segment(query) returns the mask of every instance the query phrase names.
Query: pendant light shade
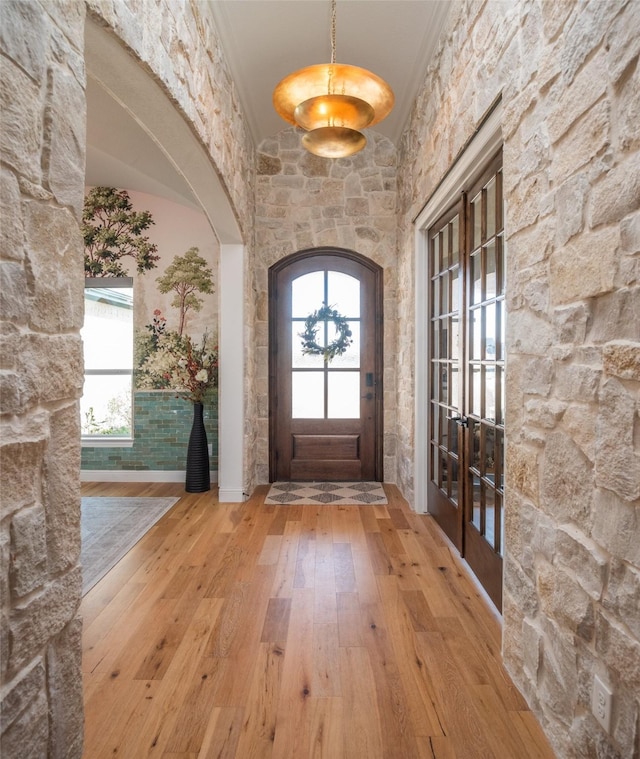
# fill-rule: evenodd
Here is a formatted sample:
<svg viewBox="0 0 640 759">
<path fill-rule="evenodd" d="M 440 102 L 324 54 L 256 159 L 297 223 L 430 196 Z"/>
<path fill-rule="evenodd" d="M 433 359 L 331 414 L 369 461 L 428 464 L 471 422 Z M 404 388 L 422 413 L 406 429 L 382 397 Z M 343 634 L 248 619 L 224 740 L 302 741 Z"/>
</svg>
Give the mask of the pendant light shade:
<svg viewBox="0 0 640 759">
<path fill-rule="evenodd" d="M 366 138 L 362 133 L 356 130 L 344 127 L 337 126 L 335 127 L 321 127 L 307 132 L 302 138 L 302 144 L 309 152 L 322 157 L 332 158 L 347 157 L 360 151 L 366 144 Z"/>
<path fill-rule="evenodd" d="M 332 21 L 331 36 L 332 56 L 331 63 L 313 65 L 299 70 L 285 77 L 276 87 L 273 94 L 273 102 L 276 111 L 284 120 L 309 132 L 303 138 L 302 143 L 305 148 L 316 155 L 335 158 L 354 154 L 365 146 L 366 139 L 360 130 L 378 123 L 388 115 L 394 105 L 394 95 L 388 84 L 382 79 L 368 70 L 356 66 L 335 63 L 335 0 L 332 0 Z"/>
</svg>

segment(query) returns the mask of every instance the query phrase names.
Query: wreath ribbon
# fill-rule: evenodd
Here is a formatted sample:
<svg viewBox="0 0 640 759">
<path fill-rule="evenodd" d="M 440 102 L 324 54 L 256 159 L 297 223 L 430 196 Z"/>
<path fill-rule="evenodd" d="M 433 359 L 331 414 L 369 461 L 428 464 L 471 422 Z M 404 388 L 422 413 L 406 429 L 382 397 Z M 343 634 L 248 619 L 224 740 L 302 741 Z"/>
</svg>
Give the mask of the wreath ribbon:
<svg viewBox="0 0 640 759">
<path fill-rule="evenodd" d="M 309 315 L 305 321 L 305 330 L 297 335 L 302 339 L 302 353 L 306 355 L 322 355 L 327 363 L 331 362 L 335 356 L 344 354 L 353 341 L 352 334 L 347 318 L 343 316 L 334 308 L 323 303 L 322 307 Z M 321 345 L 316 341 L 320 322 L 333 321 L 338 337 L 326 346 Z"/>
</svg>

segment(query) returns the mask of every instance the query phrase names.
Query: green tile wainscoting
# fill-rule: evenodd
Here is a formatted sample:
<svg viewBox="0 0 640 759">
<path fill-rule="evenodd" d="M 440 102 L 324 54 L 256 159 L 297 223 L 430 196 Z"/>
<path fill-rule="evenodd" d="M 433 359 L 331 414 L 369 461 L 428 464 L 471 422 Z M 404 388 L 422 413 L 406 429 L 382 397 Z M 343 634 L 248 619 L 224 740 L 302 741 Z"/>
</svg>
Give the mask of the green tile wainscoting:
<svg viewBox="0 0 640 759">
<path fill-rule="evenodd" d="M 191 402 L 176 398 L 174 391 L 135 391 L 134 396 L 134 440 L 130 447 L 109 447 L 105 442 L 96 447 L 83 443 L 81 465 L 82 470 L 177 471 L 186 469 L 187 447 L 193 419 L 193 410 Z M 218 391 L 213 391 L 204 401 L 204 419 L 208 442 L 210 446 L 210 469 L 216 472 L 218 463 Z"/>
</svg>

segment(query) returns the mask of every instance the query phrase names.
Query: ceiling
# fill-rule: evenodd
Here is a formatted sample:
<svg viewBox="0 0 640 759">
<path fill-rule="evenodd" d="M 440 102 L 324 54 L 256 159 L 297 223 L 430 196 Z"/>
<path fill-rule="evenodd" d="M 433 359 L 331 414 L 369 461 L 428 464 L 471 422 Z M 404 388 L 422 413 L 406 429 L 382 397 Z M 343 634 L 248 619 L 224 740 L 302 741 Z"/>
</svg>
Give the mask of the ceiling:
<svg viewBox="0 0 640 759">
<path fill-rule="evenodd" d="M 330 61 L 330 0 L 207 0 L 210 4 L 222 43 L 255 144 L 289 126 L 275 112 L 271 99 L 274 86 L 288 74 L 305 66 Z M 450 0 L 337 0 L 336 60 L 369 69 L 389 83 L 395 95 L 395 109 L 375 129 L 397 143 L 405 126 L 414 98 L 421 84 L 449 9 Z M 87 90 L 87 185 L 117 186 L 163 196 L 194 208 L 198 207 L 185 181 L 168 161 L 160 148 L 130 114 L 93 79 L 89 70 Z"/>
<path fill-rule="evenodd" d="M 299 68 L 331 61 L 330 28 L 330 0 L 209 0 L 227 59 L 256 145 L 263 139 L 288 126 L 275 112 L 271 101 L 273 89 L 281 79 Z M 389 83 L 395 95 L 395 107 L 389 117 L 375 127 L 396 143 L 405 125 L 412 104 L 433 53 L 450 4 L 444 0 L 336 0 L 336 61 L 369 69 Z"/>
</svg>

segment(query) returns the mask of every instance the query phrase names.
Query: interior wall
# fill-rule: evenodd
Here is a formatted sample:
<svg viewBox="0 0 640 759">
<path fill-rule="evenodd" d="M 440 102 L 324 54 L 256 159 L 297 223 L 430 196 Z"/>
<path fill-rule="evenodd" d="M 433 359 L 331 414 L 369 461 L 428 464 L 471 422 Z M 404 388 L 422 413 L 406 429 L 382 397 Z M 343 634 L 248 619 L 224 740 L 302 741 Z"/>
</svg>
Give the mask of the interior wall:
<svg viewBox="0 0 640 759">
<path fill-rule="evenodd" d="M 635 757 L 640 755 L 640 558 L 637 536 L 640 525 L 640 282 L 640 121 L 638 107 L 640 100 L 640 5 L 626 0 L 481 2 L 454 2 L 439 52 L 430 67 L 403 138 L 399 168 L 400 230 L 398 272 L 398 316 L 403 325 L 411 325 L 415 306 L 413 221 L 498 97 L 502 97 L 507 265 L 507 459 L 503 650 L 507 668 L 539 718 L 559 757 Z M 406 401 L 398 408 L 399 481 L 404 493 L 413 498 L 410 468 L 414 436 L 411 340 L 405 355 L 398 355 L 398 391 Z M 593 675 L 598 674 L 614 693 L 612 726 L 608 734 L 592 716 Z"/>
<path fill-rule="evenodd" d="M 83 383 L 82 347 L 79 332 L 83 319 L 83 249 L 80 225 L 83 202 L 86 135 L 85 60 L 92 52 L 85 49 L 85 8 L 122 38 L 130 50 L 117 46 L 102 73 L 114 77 L 121 58 L 143 62 L 136 70 L 145 80 L 145 113 L 156 106 L 159 81 L 178 121 L 163 118 L 156 123 L 159 132 L 170 122 L 185 126 L 183 114 L 209 152 L 204 165 L 192 139 L 179 144 L 190 151 L 180 168 L 199 184 L 200 194 L 224 199 L 222 229 L 232 242 L 239 242 L 238 224 L 250 241 L 253 195 L 253 147 L 205 4 L 114 2 L 55 2 L 24 0 L 2 4 L 0 100 L 1 104 L 0 152 L 2 163 L 0 272 L 2 276 L 2 371 L 0 375 L 0 463 L 2 470 L 0 533 L 1 579 L 0 695 L 2 702 L 2 755 L 81 758 L 83 719 L 81 663 L 81 621 L 77 615 L 81 596 L 80 539 L 80 433 L 79 400 Z M 213 184 L 220 188 L 219 176 L 227 183 L 221 195 L 210 191 Z M 208 203 L 206 213 L 214 223 L 217 209 Z M 139 78 L 125 83 L 132 88 L 141 82 Z M 229 198 L 235 207 L 229 215 Z"/>
<path fill-rule="evenodd" d="M 88 27 L 92 73 L 101 85 L 116 94 L 119 100 L 139 121 L 184 178 L 197 202 L 201 205 L 222 245 L 245 244 L 243 261 L 245 268 L 253 239 L 254 169 L 254 149 L 247 124 L 223 52 L 208 3 L 177 4 L 171 0 L 161 0 L 156 3 L 140 3 L 135 0 L 86 0 L 92 22 Z M 250 493 L 254 486 L 255 452 L 253 445 L 255 416 L 252 412 L 254 377 L 253 354 L 245 347 L 244 364 L 235 373 L 242 371 L 245 402 L 243 419 L 228 419 L 225 428 L 230 429 L 235 421 L 244 432 L 243 449 L 237 454 L 244 459 L 244 490 Z M 245 277 L 245 290 L 235 297 L 243 300 L 248 311 L 252 309 L 252 293 Z M 234 356 L 220 356 L 221 374 L 236 364 Z M 122 54 L 141 64 L 133 71 L 122 59 Z M 220 419 L 222 424 L 226 406 L 221 395 Z M 245 345 L 249 344 L 252 330 L 248 327 L 244 336 Z"/>
<path fill-rule="evenodd" d="M 256 367 L 255 391 L 257 420 L 255 444 L 256 454 L 255 480 L 260 483 L 269 482 L 268 369 L 268 268 L 279 260 L 295 251 L 324 246 L 335 246 L 355 251 L 372 259 L 384 268 L 384 474 L 386 482 L 394 482 L 396 475 L 395 448 L 396 399 L 395 388 L 395 354 L 397 341 L 395 252 L 396 244 L 396 149 L 388 139 L 367 129 L 367 146 L 359 153 L 348 158 L 328 159 L 312 155 L 301 146 L 299 130 L 288 128 L 261 143 L 258 149 L 256 187 L 255 254 L 252 258 L 250 274 L 256 306 L 253 316 L 254 359 Z"/>
<path fill-rule="evenodd" d="M 210 346 L 218 344 L 219 244 L 204 213 L 158 196 L 127 189 L 134 212 L 149 211 L 154 223 L 143 233 L 157 248 L 158 260 L 155 267 L 142 273 L 137 272 L 134 258 L 124 257 L 121 261 L 124 271 L 134 280 L 134 330 L 136 342 L 149 335 L 148 326 L 157 318 L 164 318 L 166 331 L 176 332 L 179 327 L 179 310 L 171 305 L 176 292 L 160 293 L 157 282 L 177 256 L 183 256 L 191 248 L 197 248 L 199 256 L 204 259 L 212 273 L 213 293 L 194 293 L 202 301 L 200 311 L 192 309 L 187 312 L 183 331 L 198 345 L 206 330 Z M 85 441 L 82 447 L 81 469 L 89 471 L 94 479 L 101 476 L 98 472 L 125 471 L 129 473 L 155 471 L 170 472 L 175 479 L 182 479 L 186 460 L 186 452 L 193 414 L 190 402 L 175 397 L 175 391 L 164 391 L 138 386 L 134 378 L 133 405 L 134 440 L 130 446 L 109 446 L 105 440 L 94 446 Z M 208 441 L 211 447 L 210 464 L 215 481 L 217 477 L 218 445 L 217 412 L 217 394 L 210 394 L 205 404 L 204 415 Z"/>
<path fill-rule="evenodd" d="M 0 138 L 1 178 L 0 273 L 2 280 L 0 402 L 0 568 L 0 691 L 2 719 L 0 753 L 6 757 L 31 756 L 77 759 L 81 758 L 83 719 L 79 604 L 81 596 L 80 541 L 80 434 L 78 404 L 83 382 L 82 347 L 79 332 L 83 319 L 83 247 L 79 224 L 82 214 L 85 153 L 84 5 L 41 2 L 3 2 L 0 40 Z"/>
</svg>

